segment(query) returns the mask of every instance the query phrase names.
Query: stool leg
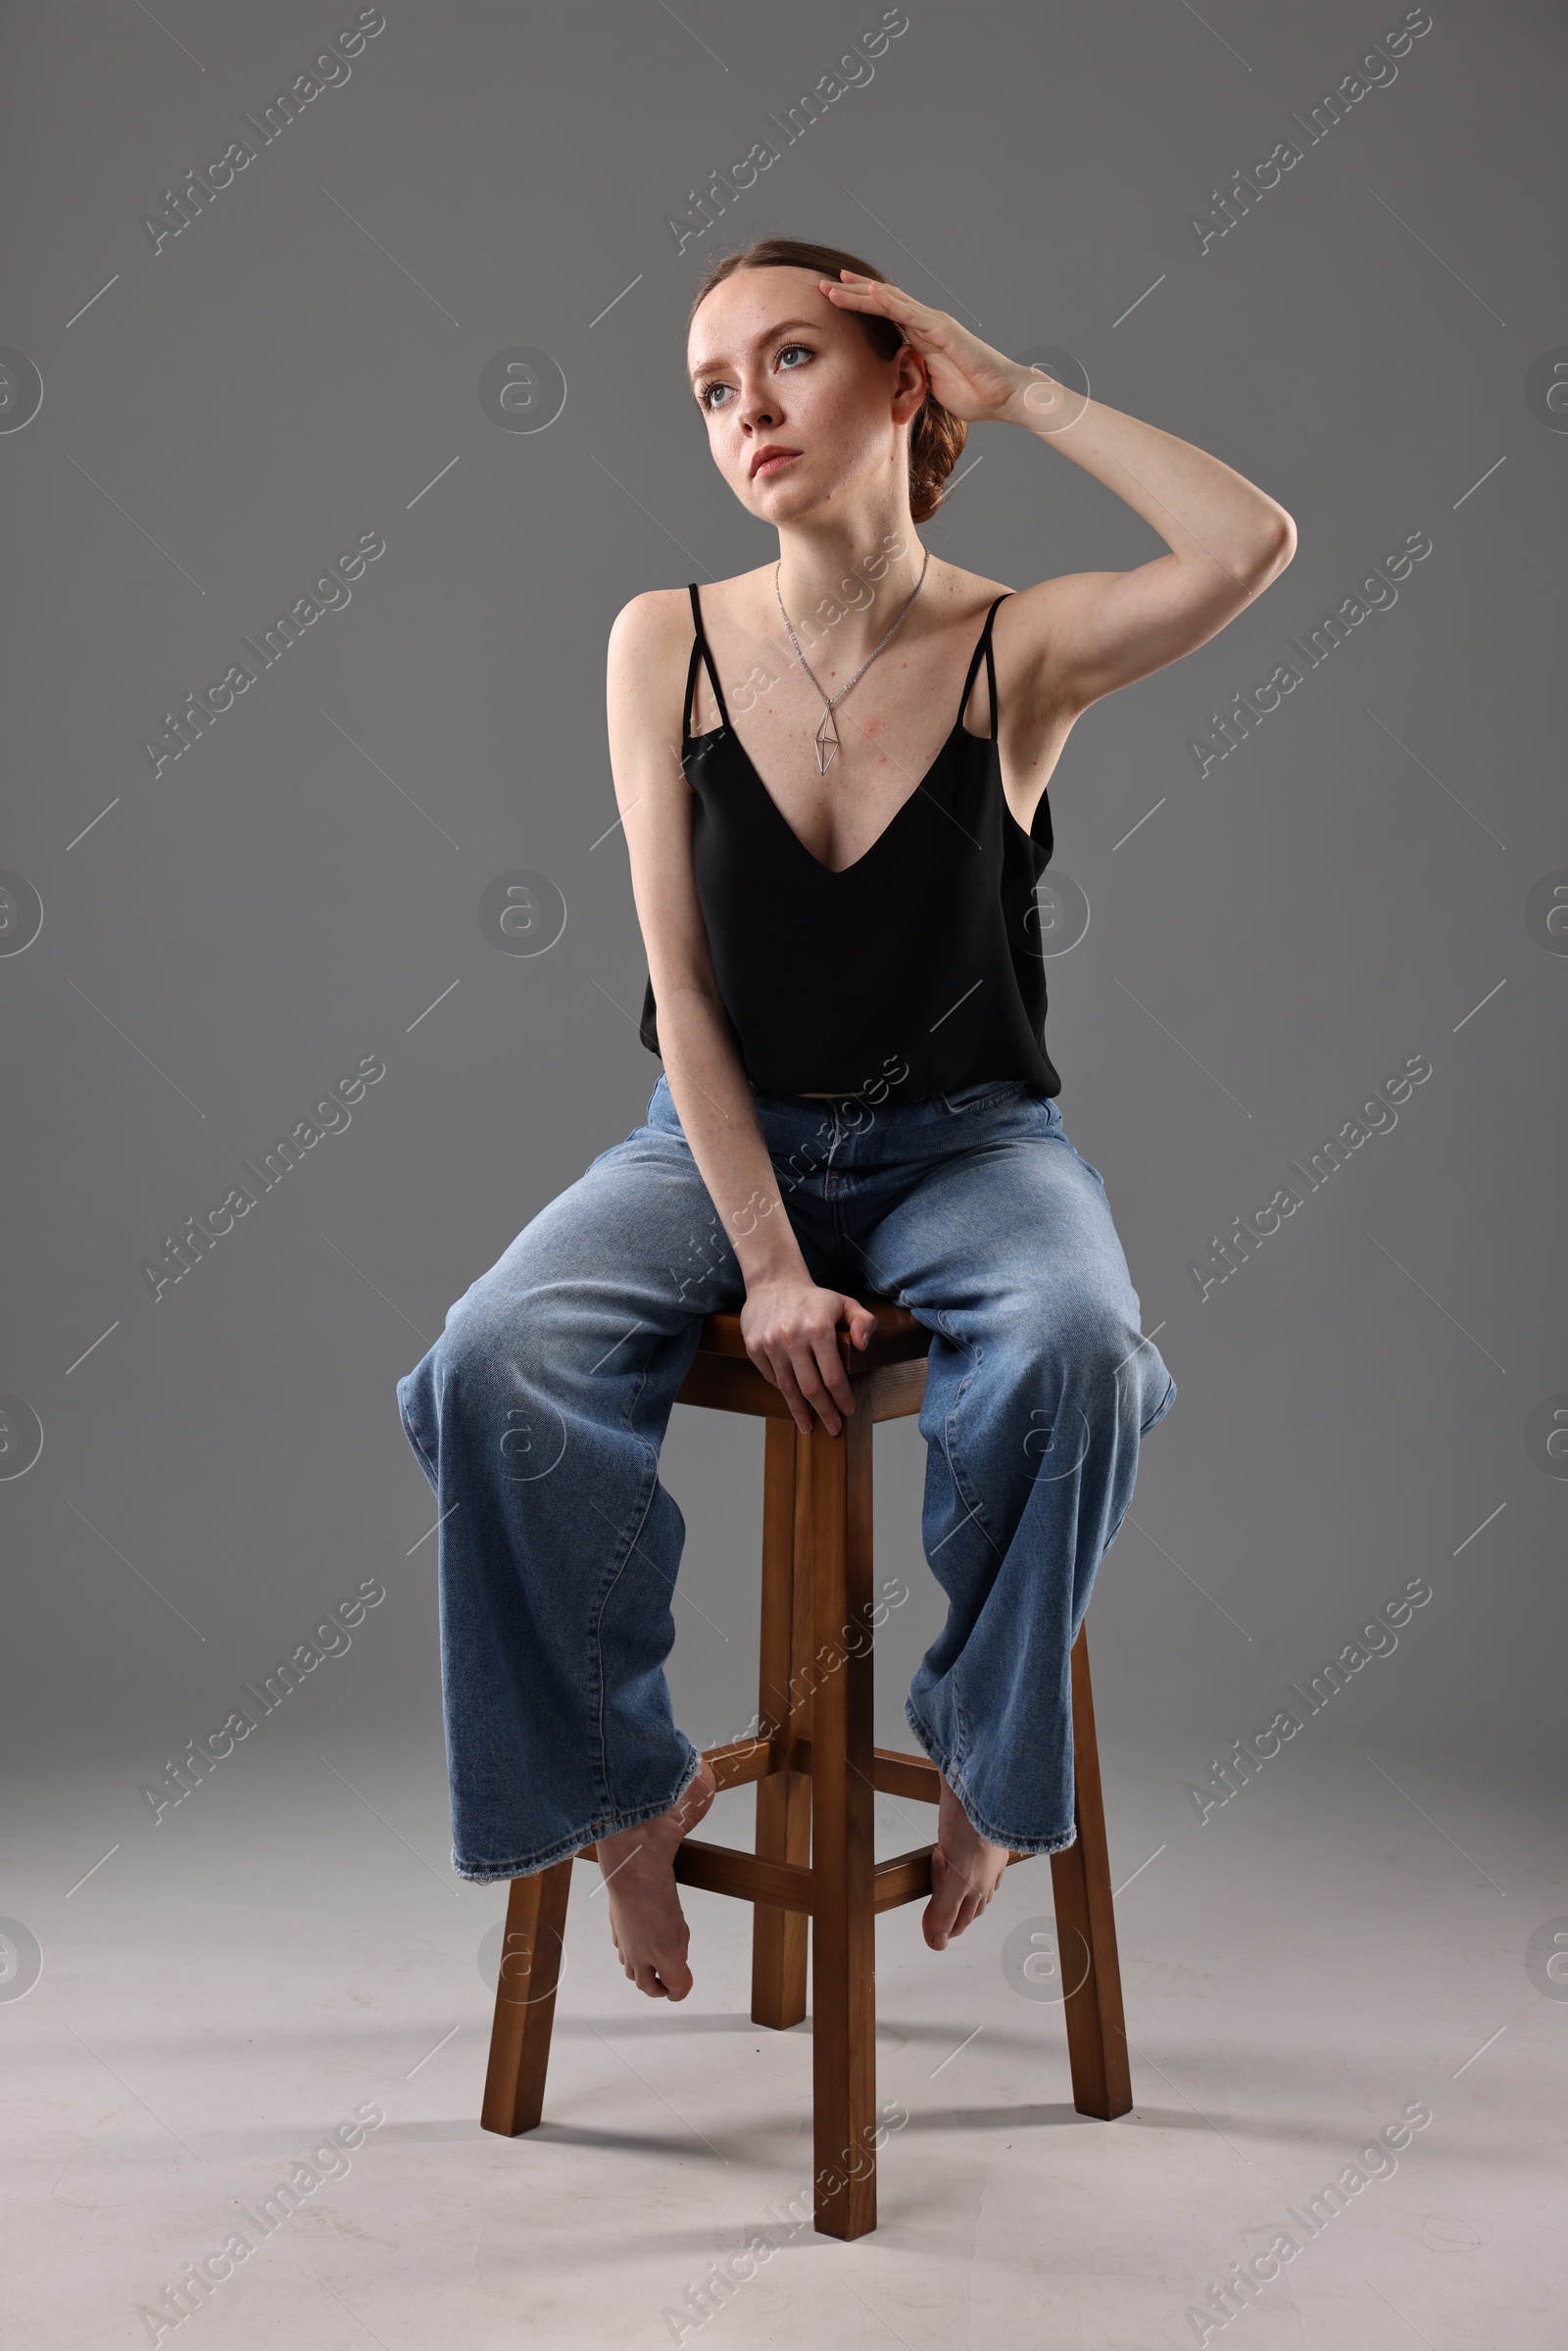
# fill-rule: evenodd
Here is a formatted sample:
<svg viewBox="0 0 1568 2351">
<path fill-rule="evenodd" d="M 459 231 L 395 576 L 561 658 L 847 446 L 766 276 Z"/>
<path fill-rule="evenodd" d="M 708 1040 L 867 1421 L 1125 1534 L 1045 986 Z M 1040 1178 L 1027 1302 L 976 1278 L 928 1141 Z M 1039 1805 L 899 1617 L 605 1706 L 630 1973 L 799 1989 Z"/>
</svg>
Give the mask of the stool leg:
<svg viewBox="0 0 1568 2351">
<path fill-rule="evenodd" d="M 530 2130 L 540 2123 L 573 1859 L 568 1858 L 540 1872 L 512 1881 L 481 2117 L 481 2128 L 510 2137 Z"/>
<path fill-rule="evenodd" d="M 811 1768 L 813 1910 L 811 1919 L 815 2230 L 849 2240 L 875 2229 L 875 1994 L 873 1672 L 869 1634 L 872 1552 L 872 1419 L 868 1382 L 857 1389 L 857 1409 L 834 1438 L 817 1422 L 809 1437 L 809 1569 L 814 1632 Z"/>
<path fill-rule="evenodd" d="M 808 1696 L 791 1713 L 791 1684 L 810 1654 L 809 1581 L 804 1570 L 808 1453 L 791 1419 L 765 1421 L 760 1648 L 759 1711 L 763 1723 L 777 1724 L 786 1738 L 810 1736 L 810 1702 Z M 783 2031 L 803 2021 L 807 2007 L 808 1918 L 805 1913 L 759 1903 L 755 1905 L 752 2020 L 760 2025 Z M 810 1848 L 810 1781 L 805 1774 L 783 1771 L 758 1783 L 755 1850 L 760 1857 L 807 1865 Z"/>
<path fill-rule="evenodd" d="M 1108 2121 L 1132 2109 L 1132 2096 L 1087 1642 L 1082 1624 L 1070 1657 L 1077 1841 L 1068 1850 L 1051 1855 L 1057 1936 L 1064 1981 L 1073 1982 L 1087 1947 L 1088 1971 L 1065 1999 L 1065 2019 L 1075 2107 L 1079 2112 Z"/>
</svg>

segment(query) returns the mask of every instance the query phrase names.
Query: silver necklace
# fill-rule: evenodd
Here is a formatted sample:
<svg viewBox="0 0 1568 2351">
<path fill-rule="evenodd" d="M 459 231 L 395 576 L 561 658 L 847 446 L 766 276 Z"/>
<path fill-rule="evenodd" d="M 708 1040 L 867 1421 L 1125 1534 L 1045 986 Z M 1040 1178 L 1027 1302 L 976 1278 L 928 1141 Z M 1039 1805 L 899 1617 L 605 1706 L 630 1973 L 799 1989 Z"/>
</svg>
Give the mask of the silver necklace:
<svg viewBox="0 0 1568 2351">
<path fill-rule="evenodd" d="M 929 563 L 929 551 L 927 547 L 920 576 L 913 591 L 885 636 L 844 687 L 829 699 L 809 669 L 782 603 L 779 585 L 781 559 L 775 569 L 775 596 L 797 659 L 823 702 L 823 716 L 815 732 L 814 743 L 819 773 L 824 775 L 842 747 L 833 713 L 834 709 L 865 672 L 901 625 L 923 585 Z"/>
</svg>

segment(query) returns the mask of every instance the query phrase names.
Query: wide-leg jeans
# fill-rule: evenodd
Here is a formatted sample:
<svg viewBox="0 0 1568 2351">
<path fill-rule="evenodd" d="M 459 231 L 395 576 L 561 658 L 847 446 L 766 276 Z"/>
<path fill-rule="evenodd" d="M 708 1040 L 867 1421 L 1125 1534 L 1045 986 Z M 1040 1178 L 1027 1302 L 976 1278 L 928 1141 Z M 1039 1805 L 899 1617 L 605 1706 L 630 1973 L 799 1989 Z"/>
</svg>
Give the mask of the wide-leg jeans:
<svg viewBox="0 0 1568 2351">
<path fill-rule="evenodd" d="M 539 1212 L 450 1309 L 440 1338 L 396 1387 L 401 1422 L 435 1494 L 444 1714 L 457 1874 L 477 1883 L 528 1875 L 670 1808 L 700 1768 L 699 1750 L 674 1723 L 664 1666 L 675 1638 L 671 1601 L 686 1527 L 658 1474 L 660 1448 L 706 1314 L 741 1308 L 746 1285 L 661 1076 L 642 1123 Z M 1075 1838 L 1069 1658 L 1099 1569 L 1132 1499 L 1140 1442 L 1175 1401 L 1176 1384 L 1148 1337 L 1100 1173 L 1069 1143 L 1055 1101 L 1009 1081 L 904 1103 L 753 1096 L 787 1213 L 813 1280 L 845 1293 L 894 1298 L 933 1333 L 919 1428 L 928 1445 L 921 1540 L 948 1604 L 946 1624 L 917 1668 L 904 1708 L 910 1728 L 982 1836 L 1018 1853 L 1063 1850 Z"/>
</svg>

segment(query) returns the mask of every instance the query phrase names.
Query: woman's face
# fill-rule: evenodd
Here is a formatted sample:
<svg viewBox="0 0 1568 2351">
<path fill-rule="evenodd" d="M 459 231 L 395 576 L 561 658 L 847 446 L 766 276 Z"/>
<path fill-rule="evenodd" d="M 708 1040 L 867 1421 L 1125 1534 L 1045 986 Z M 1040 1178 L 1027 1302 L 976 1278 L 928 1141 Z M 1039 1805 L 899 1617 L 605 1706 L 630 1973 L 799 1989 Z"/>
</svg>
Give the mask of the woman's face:
<svg viewBox="0 0 1568 2351">
<path fill-rule="evenodd" d="M 907 500 L 906 425 L 926 394 L 923 366 L 907 345 L 888 361 L 877 356 L 853 315 L 837 309 L 820 290 L 816 271 L 791 266 L 737 270 L 707 295 L 692 320 L 687 353 L 693 393 L 704 414 L 713 460 L 743 505 L 760 518 L 778 523 L 819 509 L 858 484 L 883 479 L 895 497 Z M 759 464 L 768 448 L 789 454 Z"/>
</svg>

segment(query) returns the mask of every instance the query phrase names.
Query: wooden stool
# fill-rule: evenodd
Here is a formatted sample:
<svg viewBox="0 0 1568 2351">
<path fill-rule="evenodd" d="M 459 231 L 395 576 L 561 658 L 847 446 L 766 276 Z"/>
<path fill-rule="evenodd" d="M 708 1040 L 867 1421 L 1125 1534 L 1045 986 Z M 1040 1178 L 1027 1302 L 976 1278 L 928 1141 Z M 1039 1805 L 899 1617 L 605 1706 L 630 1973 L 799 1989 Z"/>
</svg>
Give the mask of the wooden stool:
<svg viewBox="0 0 1568 2351">
<path fill-rule="evenodd" d="M 811 1922 L 815 2230 L 852 2240 L 875 2229 L 875 1916 L 931 1893 L 931 1844 L 875 1862 L 873 1791 L 937 1803 L 941 1774 L 926 1756 L 873 1746 L 872 1618 L 872 1424 L 919 1411 L 930 1335 L 905 1308 L 869 1298 L 879 1329 L 863 1352 L 838 1334 L 857 1407 L 835 1439 L 814 1416 L 809 1435 L 798 1431 L 783 1396 L 747 1357 L 738 1315 L 710 1316 L 677 1401 L 766 1418 L 759 1720 L 771 1734 L 704 1750 L 719 1788 L 757 1782 L 756 1855 L 687 1837 L 673 1858 L 676 1881 L 754 1903 L 753 2022 L 783 2031 L 807 2015 L 808 1919 Z M 1063 1981 L 1083 1970 L 1063 2001 L 1075 2108 L 1108 2121 L 1132 2106 L 1088 1654 L 1082 1628 L 1071 1656 L 1077 1842 L 1050 1857 Z M 561 1863 L 512 1882 L 481 2122 L 485 2130 L 515 2136 L 540 2123 L 572 1860 L 597 1862 L 593 1843 Z"/>
</svg>

